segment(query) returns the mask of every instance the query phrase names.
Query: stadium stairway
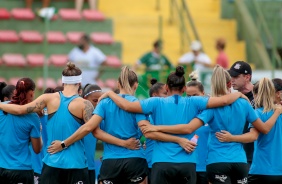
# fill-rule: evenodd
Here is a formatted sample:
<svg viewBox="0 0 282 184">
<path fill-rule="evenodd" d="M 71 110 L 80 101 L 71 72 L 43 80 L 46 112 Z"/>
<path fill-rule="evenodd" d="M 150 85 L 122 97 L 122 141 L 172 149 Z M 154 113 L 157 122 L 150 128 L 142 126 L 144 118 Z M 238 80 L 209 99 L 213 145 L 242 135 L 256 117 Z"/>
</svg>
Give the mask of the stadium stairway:
<svg viewBox="0 0 282 184">
<path fill-rule="evenodd" d="M 164 0 L 160 1 L 160 11 L 156 10 L 156 0 L 150 0 L 134 1 L 134 4 L 131 0 L 118 1 L 104 0 L 99 2 L 99 8 L 109 16 L 113 17 L 114 22 L 115 38 L 123 43 L 123 60 L 125 64 L 132 64 L 146 51 L 151 50 L 153 41 L 158 38 L 158 18 L 160 14 L 163 18 L 163 26 L 164 52 L 175 65 L 178 59 L 181 55 L 179 35 L 179 29 L 177 23 L 170 24 L 168 21 L 169 17 L 169 0 Z M 236 24 L 234 20 L 224 20 L 220 19 L 220 0 L 187 0 L 188 6 L 205 50 L 214 63 L 217 53 L 215 49 L 215 41 L 218 37 L 227 39 L 227 45 L 226 52 L 229 57 L 231 64 L 237 60 L 245 60 L 245 46 L 243 41 L 238 41 L 236 37 Z"/>
<path fill-rule="evenodd" d="M 218 38 L 225 38 L 227 43 L 226 48 L 226 52 L 228 56 L 230 61 L 231 66 L 235 61 L 240 60 L 245 60 L 246 56 L 245 55 L 245 45 L 243 41 L 238 41 L 236 31 L 236 24 L 235 20 L 226 20 L 220 19 L 220 0 L 200 0 L 202 1 L 196 0 L 187 0 L 188 5 L 195 24 L 200 37 L 203 43 L 205 51 L 210 57 L 214 61 L 218 52 L 215 49 L 215 40 Z"/>
</svg>

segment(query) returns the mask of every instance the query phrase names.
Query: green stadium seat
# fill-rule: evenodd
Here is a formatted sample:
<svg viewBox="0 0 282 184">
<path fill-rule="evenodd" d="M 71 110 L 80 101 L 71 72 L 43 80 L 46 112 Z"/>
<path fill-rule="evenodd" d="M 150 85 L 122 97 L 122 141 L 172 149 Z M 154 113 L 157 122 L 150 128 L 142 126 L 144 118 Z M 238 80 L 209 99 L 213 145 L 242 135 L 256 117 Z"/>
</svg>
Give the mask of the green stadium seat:
<svg viewBox="0 0 282 184">
<path fill-rule="evenodd" d="M 91 36 L 91 40 L 96 44 L 112 44 L 114 41 L 112 37 L 109 33 L 105 33 L 99 32 L 101 33 L 92 33 Z"/>
<path fill-rule="evenodd" d="M 7 53 L 3 55 L 2 58 L 3 62 L 8 66 L 17 66 L 19 67 L 26 66 L 26 61 L 24 57 L 22 56 L 24 55 L 18 54 Z"/>
<path fill-rule="evenodd" d="M 83 10 L 82 15 L 85 20 L 92 21 L 104 21 L 105 19 L 105 18 L 104 14 L 96 10 Z"/>
<path fill-rule="evenodd" d="M 47 78 L 46 82 L 45 80 L 46 84 L 46 87 L 55 88 L 57 85 L 56 81 L 52 78 Z M 42 78 L 38 78 L 36 81 L 36 87 L 40 90 L 42 90 L 44 87 L 44 79 Z"/>
<path fill-rule="evenodd" d="M 69 32 L 66 34 L 68 40 L 70 40 L 68 41 L 74 44 L 77 44 L 79 41 L 81 37 L 84 33 L 82 32 Z"/>
<path fill-rule="evenodd" d="M 48 43 L 64 43 L 66 42 L 66 38 L 64 34 L 62 32 L 58 31 L 52 31 L 48 32 L 46 36 Z"/>
<path fill-rule="evenodd" d="M 17 31 L 9 30 L 0 30 L 0 42 L 7 42 L 14 43 L 19 41 L 19 38 L 16 32 Z"/>
<path fill-rule="evenodd" d="M 58 67 L 62 66 L 66 66 L 66 65 L 68 61 L 68 57 L 69 56 L 65 55 L 53 54 L 55 55 L 51 55 L 49 59 L 49 63 L 55 66 L 59 66 Z"/>
<path fill-rule="evenodd" d="M 3 8 L 0 8 L 0 20 L 6 20 L 10 19 L 10 14 L 7 9 Z"/>
<path fill-rule="evenodd" d="M 59 10 L 59 14 L 61 18 L 61 19 L 69 21 L 78 21 L 82 19 L 82 17 L 79 11 L 78 11 L 74 9 L 61 9 Z"/>
<path fill-rule="evenodd" d="M 32 11 L 32 10 L 25 8 L 14 8 L 13 10 L 12 8 L 11 14 L 14 19 L 21 20 L 34 20 L 35 18 L 35 16 L 33 12 Z"/>
<path fill-rule="evenodd" d="M 27 64 L 30 66 L 36 67 L 38 66 L 42 66 L 44 65 L 44 61 L 45 57 L 43 54 L 29 54 L 26 56 Z"/>
<path fill-rule="evenodd" d="M 114 56 L 107 56 L 107 58 L 106 62 L 107 66 L 114 67 L 118 68 L 121 67 L 122 63 L 121 65 L 121 62 L 118 57 Z"/>
<path fill-rule="evenodd" d="M 27 30 L 29 31 L 21 31 L 19 34 L 20 37 L 23 42 L 28 43 L 41 43 L 43 40 L 43 36 L 37 31 L 31 31 Z"/>
</svg>

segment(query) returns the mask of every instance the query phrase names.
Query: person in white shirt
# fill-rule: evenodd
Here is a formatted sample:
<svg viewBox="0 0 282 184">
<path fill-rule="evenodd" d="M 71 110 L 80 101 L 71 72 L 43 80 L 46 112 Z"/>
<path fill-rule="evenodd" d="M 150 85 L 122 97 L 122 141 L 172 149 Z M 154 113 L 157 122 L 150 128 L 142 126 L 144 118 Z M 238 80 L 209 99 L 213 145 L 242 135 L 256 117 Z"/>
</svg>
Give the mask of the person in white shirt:
<svg viewBox="0 0 282 184">
<path fill-rule="evenodd" d="M 100 76 L 102 72 L 101 70 L 99 71 L 100 66 L 105 64 L 106 58 L 102 51 L 92 45 L 91 46 L 91 41 L 88 35 L 84 34 L 81 38 L 77 47 L 73 48 L 71 51 L 68 56 L 69 60 L 73 62 L 82 69 L 82 76 L 83 80 L 82 82 L 82 86 L 84 86 L 88 83 L 92 84 L 96 84 L 96 81 Z"/>
<path fill-rule="evenodd" d="M 200 71 L 207 68 L 211 66 L 211 61 L 209 57 L 204 53 L 201 51 L 202 47 L 201 43 L 198 41 L 193 41 L 191 44 L 190 49 L 191 47 L 191 52 L 189 52 L 181 56 L 178 62 L 179 65 L 189 65 L 191 64 L 193 68 L 193 70 L 197 70 Z"/>
</svg>

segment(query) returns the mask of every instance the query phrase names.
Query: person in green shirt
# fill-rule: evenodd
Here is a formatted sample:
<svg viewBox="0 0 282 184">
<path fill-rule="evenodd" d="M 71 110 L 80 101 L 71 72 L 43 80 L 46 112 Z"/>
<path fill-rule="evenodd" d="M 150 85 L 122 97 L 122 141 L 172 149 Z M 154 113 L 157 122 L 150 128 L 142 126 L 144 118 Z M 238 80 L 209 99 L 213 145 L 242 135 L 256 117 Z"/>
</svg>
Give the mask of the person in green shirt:
<svg viewBox="0 0 282 184">
<path fill-rule="evenodd" d="M 168 69 L 173 68 L 173 66 L 166 56 L 161 53 L 162 47 L 162 41 L 158 40 L 153 44 L 153 50 L 145 54 L 138 60 L 133 69 L 135 70 L 141 65 L 145 65 L 146 69 L 145 68 L 146 72 L 151 71 L 158 71 L 162 69 L 165 65 Z"/>
</svg>

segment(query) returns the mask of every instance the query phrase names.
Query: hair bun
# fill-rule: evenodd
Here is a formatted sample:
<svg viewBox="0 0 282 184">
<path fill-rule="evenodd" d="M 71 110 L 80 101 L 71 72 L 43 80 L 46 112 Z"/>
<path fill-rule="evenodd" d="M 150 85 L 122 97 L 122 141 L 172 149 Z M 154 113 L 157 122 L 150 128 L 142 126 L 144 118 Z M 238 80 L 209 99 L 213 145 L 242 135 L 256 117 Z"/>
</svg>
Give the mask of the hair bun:
<svg viewBox="0 0 282 184">
<path fill-rule="evenodd" d="M 157 79 L 153 78 L 150 80 L 151 85 L 153 85 L 157 83 L 158 82 Z"/>
<path fill-rule="evenodd" d="M 179 77 L 181 77 L 185 74 L 183 66 L 178 66 L 177 65 L 175 74 Z"/>
<path fill-rule="evenodd" d="M 67 68 L 70 70 L 74 69 L 76 67 L 74 63 L 70 62 L 67 63 Z"/>
<path fill-rule="evenodd" d="M 198 79 L 198 72 L 196 70 L 192 72 L 189 76 L 192 81 L 197 81 Z"/>
</svg>

